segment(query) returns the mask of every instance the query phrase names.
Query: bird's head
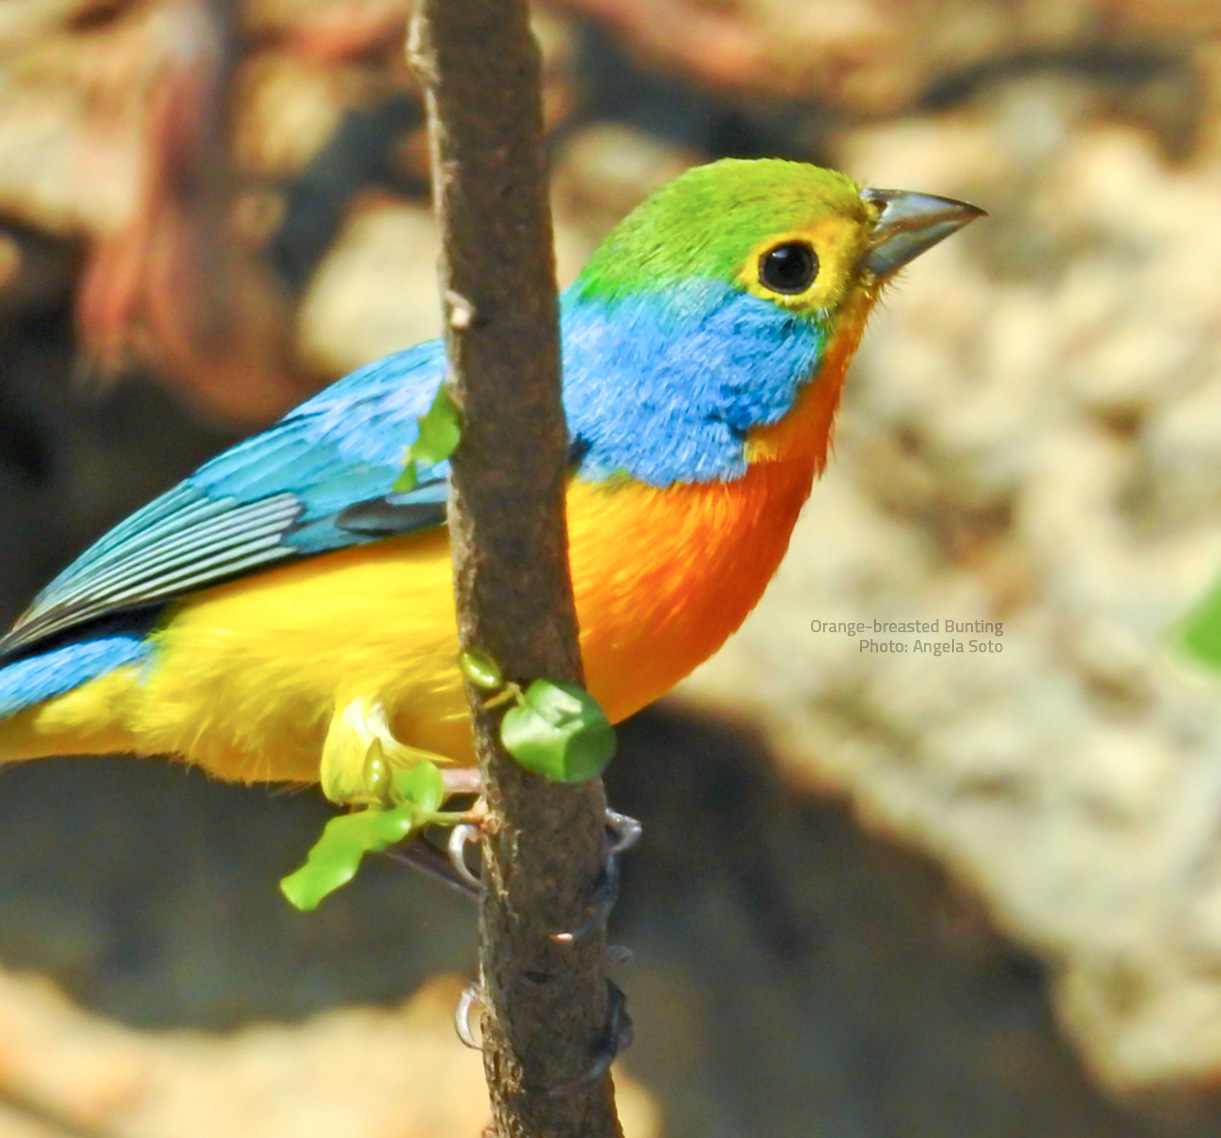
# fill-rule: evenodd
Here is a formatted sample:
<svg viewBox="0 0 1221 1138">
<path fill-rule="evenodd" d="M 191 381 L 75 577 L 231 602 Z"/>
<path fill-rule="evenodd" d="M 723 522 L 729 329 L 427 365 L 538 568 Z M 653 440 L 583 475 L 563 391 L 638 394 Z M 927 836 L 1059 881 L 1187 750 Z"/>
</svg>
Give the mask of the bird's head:
<svg viewBox="0 0 1221 1138">
<path fill-rule="evenodd" d="M 793 161 L 726 159 L 691 169 L 657 192 L 624 220 L 604 242 L 581 275 L 577 290 L 609 298 L 682 285 L 695 280 L 715 280 L 771 303 L 785 312 L 828 326 L 847 302 L 863 296 L 871 299 L 906 263 L 985 212 L 966 203 L 919 193 L 863 188 L 839 172 Z"/>
<path fill-rule="evenodd" d="M 964 203 L 923 194 L 863 188 L 838 172 L 792 161 L 727 159 L 689 170 L 645 201 L 607 237 L 565 297 L 565 399 L 573 427 L 589 448 L 587 468 L 594 476 L 622 472 L 655 485 L 736 477 L 761 456 L 776 453 L 775 446 L 760 444 L 761 433 L 793 420 L 792 411 L 811 404 L 802 394 L 817 390 L 828 408 L 811 429 L 822 435 L 812 445 L 790 430 L 785 448 L 804 446 L 820 464 L 841 379 L 870 309 L 883 286 L 912 259 L 984 212 Z"/>
</svg>

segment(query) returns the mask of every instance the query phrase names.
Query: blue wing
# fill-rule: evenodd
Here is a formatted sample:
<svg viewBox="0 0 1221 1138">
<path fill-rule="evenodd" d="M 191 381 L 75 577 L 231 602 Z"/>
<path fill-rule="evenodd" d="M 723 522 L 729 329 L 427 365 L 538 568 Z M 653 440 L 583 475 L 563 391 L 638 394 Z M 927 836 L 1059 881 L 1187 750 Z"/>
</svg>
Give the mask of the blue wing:
<svg viewBox="0 0 1221 1138">
<path fill-rule="evenodd" d="M 305 556 L 444 525 L 447 464 L 421 470 L 418 486 L 408 494 L 393 494 L 391 487 L 402 470 L 404 450 L 416 437 L 418 417 L 425 413 L 445 372 L 443 346 L 434 340 L 358 370 L 320 393 L 263 433 L 231 448 L 120 524 L 77 559 L 43 591 L 0 644 L 0 657 L 20 651 L 65 631 L 108 616 L 157 608 L 192 591 L 259 569 Z"/>
</svg>

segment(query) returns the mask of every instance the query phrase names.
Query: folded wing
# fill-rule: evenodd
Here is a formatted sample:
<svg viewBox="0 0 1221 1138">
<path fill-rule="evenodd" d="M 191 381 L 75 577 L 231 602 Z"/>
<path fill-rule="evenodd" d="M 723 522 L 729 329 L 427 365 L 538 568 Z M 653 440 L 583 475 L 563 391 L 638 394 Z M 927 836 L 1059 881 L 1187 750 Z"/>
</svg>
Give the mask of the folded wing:
<svg viewBox="0 0 1221 1138">
<path fill-rule="evenodd" d="M 434 341 L 384 359 L 337 382 L 263 433 L 230 449 L 117 526 L 52 581 L 0 643 L 0 658 L 22 653 L 65 632 L 107 618 L 159 608 L 194 591 L 294 559 L 444 525 L 447 464 L 421 470 L 417 487 L 408 494 L 395 494 L 391 488 L 403 468 L 404 452 L 416 436 L 418 417 L 426 411 L 445 372 L 442 346 Z"/>
</svg>

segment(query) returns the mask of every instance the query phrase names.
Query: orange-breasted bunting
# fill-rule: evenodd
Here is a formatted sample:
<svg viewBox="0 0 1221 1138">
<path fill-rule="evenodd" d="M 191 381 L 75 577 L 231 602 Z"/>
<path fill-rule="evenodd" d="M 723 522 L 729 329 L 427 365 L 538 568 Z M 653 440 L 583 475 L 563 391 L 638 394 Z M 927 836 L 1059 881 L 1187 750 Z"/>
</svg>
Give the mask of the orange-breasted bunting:
<svg viewBox="0 0 1221 1138">
<path fill-rule="evenodd" d="M 337 800 L 358 798 L 361 778 L 342 760 L 379 740 L 386 755 L 408 762 L 413 747 L 471 762 L 467 705 L 459 672 L 445 515 L 446 463 L 423 469 L 413 491 L 394 492 L 405 454 L 444 374 L 444 349 L 434 340 L 366 366 L 324 390 L 267 430 L 225 452 L 112 530 L 49 584 L 0 645 L 0 759 L 106 752 L 175 756 L 227 779 L 317 781 Z M 663 693 L 719 647 L 755 605 L 785 551 L 799 511 L 824 463 L 844 374 L 878 294 L 897 269 L 983 212 L 963 203 L 921 194 L 862 188 L 840 173 L 783 160 L 724 160 L 688 171 L 642 204 L 608 236 L 561 302 L 564 402 L 572 442 L 567 504 L 571 567 L 588 687 L 616 723 Z"/>
</svg>

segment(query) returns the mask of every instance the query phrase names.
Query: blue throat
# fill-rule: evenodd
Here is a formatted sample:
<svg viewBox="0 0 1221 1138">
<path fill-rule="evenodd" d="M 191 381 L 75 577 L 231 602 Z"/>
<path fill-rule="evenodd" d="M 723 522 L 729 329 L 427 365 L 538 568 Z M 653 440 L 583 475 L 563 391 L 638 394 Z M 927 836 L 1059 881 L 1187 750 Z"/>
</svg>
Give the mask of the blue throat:
<svg viewBox="0 0 1221 1138">
<path fill-rule="evenodd" d="M 745 445 L 751 428 L 776 423 L 793 405 L 802 386 L 815 372 L 826 336 L 817 326 L 764 300 L 713 280 L 694 280 L 661 292 L 646 292 L 605 300 L 580 295 L 575 287 L 565 293 L 562 304 L 564 399 L 570 433 L 585 447 L 578 475 L 591 482 L 623 475 L 661 488 L 679 482 L 733 480 L 747 471 Z"/>
</svg>

